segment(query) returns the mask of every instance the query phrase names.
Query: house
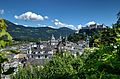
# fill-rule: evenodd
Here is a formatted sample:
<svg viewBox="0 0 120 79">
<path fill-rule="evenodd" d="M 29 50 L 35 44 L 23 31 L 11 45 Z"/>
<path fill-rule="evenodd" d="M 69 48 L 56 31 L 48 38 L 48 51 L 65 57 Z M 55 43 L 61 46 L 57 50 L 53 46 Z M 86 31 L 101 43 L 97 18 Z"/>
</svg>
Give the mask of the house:
<svg viewBox="0 0 120 79">
<path fill-rule="evenodd" d="M 28 58 L 35 59 L 50 59 L 52 57 L 53 53 L 53 49 L 51 49 L 51 48 L 47 42 L 45 44 L 45 41 L 43 45 L 43 43 L 37 43 L 35 44 L 34 42 L 33 46 L 32 44 L 30 48 L 29 46 L 29 51 L 27 53 Z"/>
</svg>

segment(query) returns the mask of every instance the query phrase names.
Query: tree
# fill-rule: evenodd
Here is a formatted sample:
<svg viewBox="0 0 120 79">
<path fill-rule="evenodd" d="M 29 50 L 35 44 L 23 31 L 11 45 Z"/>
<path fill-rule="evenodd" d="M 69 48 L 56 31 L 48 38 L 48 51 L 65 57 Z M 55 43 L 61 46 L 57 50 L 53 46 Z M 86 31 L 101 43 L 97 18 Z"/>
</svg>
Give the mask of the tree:
<svg viewBox="0 0 120 79">
<path fill-rule="evenodd" d="M 59 56 L 59 55 L 54 56 L 52 60 L 49 61 L 51 62 L 49 62 L 44 66 L 43 71 L 42 79 L 79 79 L 80 74 L 79 71 L 79 70 L 83 65 L 81 58 L 77 57 L 75 57 L 68 52 L 64 52 L 63 56 Z"/>
<path fill-rule="evenodd" d="M 107 28 L 103 30 L 99 33 L 99 36 L 96 40 L 95 38 L 95 43 L 99 45 L 101 44 L 104 45 L 108 45 L 118 43 L 120 43 L 120 11 L 117 15 L 117 22 L 114 24 L 113 24 L 112 28 L 107 27 Z"/>
<path fill-rule="evenodd" d="M 117 23 L 113 25 L 113 30 L 114 30 L 116 34 L 116 38 L 115 38 L 117 43 L 120 43 L 120 24 L 117 24 Z"/>
<path fill-rule="evenodd" d="M 68 41 L 70 41 L 76 43 L 81 40 L 85 40 L 86 35 L 85 35 L 81 33 L 72 33 L 74 34 L 70 34 L 68 37 Z"/>
<path fill-rule="evenodd" d="M 7 25 L 5 24 L 4 19 L 0 19 L 0 79 L 1 79 L 1 75 L 3 67 L 2 69 L 2 63 L 3 63 L 8 60 L 7 59 L 5 56 L 5 52 L 1 51 L 1 49 L 8 45 L 10 45 L 12 41 L 12 38 L 10 34 L 6 31 L 7 29 L 6 30 Z"/>
<path fill-rule="evenodd" d="M 52 59 L 48 62 L 42 66 L 41 65 L 35 66 L 30 66 L 33 68 L 31 68 L 28 66 L 24 68 L 20 68 L 18 72 L 15 73 L 17 74 L 13 75 L 14 78 L 11 78 L 13 79 L 15 78 L 16 79 L 85 79 L 85 76 L 83 72 L 81 71 L 83 66 L 83 63 L 80 57 L 74 57 L 71 53 L 67 52 L 63 52 L 65 53 L 62 55 L 54 55 Z"/>
<path fill-rule="evenodd" d="M 84 73 L 86 74 L 86 78 L 89 79 L 119 79 L 120 77 L 120 73 L 119 75 L 120 71 L 120 63 L 119 58 L 120 60 L 119 54 L 117 54 L 116 50 L 118 49 L 114 48 L 114 45 L 110 45 L 112 46 L 102 46 L 97 49 L 93 49 L 95 50 L 90 49 L 91 51 L 84 52 L 85 55 L 82 56 L 84 57 L 83 60 L 84 66 L 83 64 Z M 87 57 L 86 55 L 87 52 Z"/>
<path fill-rule="evenodd" d="M 99 46 L 102 45 L 107 45 L 114 44 L 116 41 L 116 39 L 115 39 L 117 35 L 116 34 L 115 30 L 114 30 L 111 28 L 107 28 L 103 30 L 98 34 L 99 37 L 94 40 L 95 45 Z"/>
</svg>

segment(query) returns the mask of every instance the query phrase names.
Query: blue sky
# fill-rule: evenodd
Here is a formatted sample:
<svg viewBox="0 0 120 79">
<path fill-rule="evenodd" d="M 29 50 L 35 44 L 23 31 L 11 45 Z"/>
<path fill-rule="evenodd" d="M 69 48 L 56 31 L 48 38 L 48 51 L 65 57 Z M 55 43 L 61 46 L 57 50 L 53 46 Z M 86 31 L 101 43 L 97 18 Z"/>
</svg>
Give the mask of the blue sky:
<svg viewBox="0 0 120 79">
<path fill-rule="evenodd" d="M 56 28 L 61 27 L 68 27 L 74 29 L 77 27 L 80 27 L 85 25 L 88 23 L 93 23 L 95 22 L 100 24 L 105 23 L 103 24 L 111 26 L 114 23 L 116 22 L 116 15 L 120 9 L 120 0 L 1 0 L 0 3 L 0 12 L 2 17 L 13 22 L 17 24 L 33 26 L 34 27 L 38 27 L 47 26 Z"/>
</svg>

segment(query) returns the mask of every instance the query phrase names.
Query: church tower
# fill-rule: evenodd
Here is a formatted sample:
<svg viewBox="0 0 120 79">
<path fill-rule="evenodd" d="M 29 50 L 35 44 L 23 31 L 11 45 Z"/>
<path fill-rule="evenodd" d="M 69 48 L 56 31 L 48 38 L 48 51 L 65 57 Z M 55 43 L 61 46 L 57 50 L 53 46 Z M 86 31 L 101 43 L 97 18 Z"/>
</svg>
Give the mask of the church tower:
<svg viewBox="0 0 120 79">
<path fill-rule="evenodd" d="M 61 34 L 58 40 L 59 42 L 62 41 L 62 37 Z"/>
<path fill-rule="evenodd" d="M 55 38 L 53 34 L 52 35 L 51 39 L 52 41 L 55 40 Z"/>
<path fill-rule="evenodd" d="M 89 47 L 89 36 L 87 36 L 86 41 L 86 46 Z"/>
<path fill-rule="evenodd" d="M 56 45 L 56 40 L 53 34 L 52 35 L 50 42 L 50 45 Z"/>
</svg>

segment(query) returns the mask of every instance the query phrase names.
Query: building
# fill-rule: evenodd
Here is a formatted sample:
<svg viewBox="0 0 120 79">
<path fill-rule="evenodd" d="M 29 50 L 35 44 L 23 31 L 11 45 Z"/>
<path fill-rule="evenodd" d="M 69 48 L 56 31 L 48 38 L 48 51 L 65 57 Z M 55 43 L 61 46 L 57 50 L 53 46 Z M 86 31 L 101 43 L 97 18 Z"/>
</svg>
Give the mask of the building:
<svg viewBox="0 0 120 79">
<path fill-rule="evenodd" d="M 56 53 L 56 49 L 59 42 L 59 41 L 63 40 L 61 39 L 61 35 L 60 37 L 57 41 L 52 33 L 51 39 L 48 41 L 43 41 L 31 44 L 29 47 L 28 52 L 27 50 L 28 61 L 32 63 L 36 63 L 41 64 L 39 63 L 44 63 L 45 60 L 47 60 L 51 59 L 54 53 L 55 51 Z"/>
<path fill-rule="evenodd" d="M 42 43 L 35 43 L 29 47 L 29 49 L 27 53 L 29 60 L 30 58 L 33 59 L 50 59 L 51 58 L 53 54 L 53 50 L 47 42 L 45 43 L 46 42 Z"/>
<path fill-rule="evenodd" d="M 94 23 L 96 24 L 87 25 L 86 27 L 82 27 L 82 29 L 103 29 L 107 27 L 103 24 L 98 24 Z"/>
</svg>

